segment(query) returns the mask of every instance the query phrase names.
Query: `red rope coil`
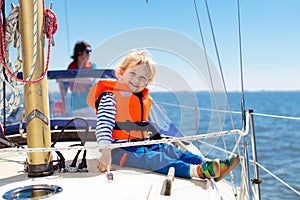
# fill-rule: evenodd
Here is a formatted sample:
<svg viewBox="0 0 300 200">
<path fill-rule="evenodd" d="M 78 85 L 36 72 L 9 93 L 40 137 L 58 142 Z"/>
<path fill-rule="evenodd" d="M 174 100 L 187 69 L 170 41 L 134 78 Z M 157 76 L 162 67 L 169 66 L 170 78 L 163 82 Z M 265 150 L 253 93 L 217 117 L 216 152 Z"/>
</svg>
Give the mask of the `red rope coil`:
<svg viewBox="0 0 300 200">
<path fill-rule="evenodd" d="M 45 20 L 45 24 L 46 34 L 47 38 L 51 39 L 52 37 L 56 32 L 58 28 L 56 17 L 55 13 L 51 10 L 52 9 L 47 8 L 44 10 Z"/>
<path fill-rule="evenodd" d="M 4 37 L 4 33 L 2 23 L 2 19 L 0 14 L 0 34 L 1 38 L 0 45 L 0 61 L 4 67 L 11 77 L 20 82 L 25 83 L 27 84 L 40 82 L 45 76 L 48 70 L 49 63 L 50 59 L 50 53 L 51 49 L 50 47 L 52 42 L 53 36 L 56 32 L 58 28 L 56 17 L 55 13 L 50 9 L 46 8 L 44 11 L 45 21 L 45 27 L 46 31 L 45 32 L 46 36 L 48 39 L 48 52 L 47 57 L 46 68 L 42 75 L 38 78 L 34 80 L 25 80 L 17 78 L 17 76 L 11 72 L 9 68 L 7 68 L 4 58 L 6 57 L 6 49 Z M 0 0 L 0 9 L 2 12 L 2 1 Z"/>
</svg>

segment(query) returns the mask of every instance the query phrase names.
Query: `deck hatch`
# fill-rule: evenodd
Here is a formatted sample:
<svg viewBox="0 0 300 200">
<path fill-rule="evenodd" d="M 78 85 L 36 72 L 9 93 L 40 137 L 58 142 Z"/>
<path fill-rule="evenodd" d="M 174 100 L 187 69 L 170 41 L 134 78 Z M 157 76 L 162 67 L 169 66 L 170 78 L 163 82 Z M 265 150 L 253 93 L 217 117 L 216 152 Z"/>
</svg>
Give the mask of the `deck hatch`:
<svg viewBox="0 0 300 200">
<path fill-rule="evenodd" d="M 60 192 L 64 191 L 63 190 L 60 186 L 43 184 L 38 184 L 36 185 L 32 185 L 21 187 L 16 188 L 11 190 L 7 192 L 3 195 L 3 199 L 39 199 L 48 197 Z"/>
</svg>

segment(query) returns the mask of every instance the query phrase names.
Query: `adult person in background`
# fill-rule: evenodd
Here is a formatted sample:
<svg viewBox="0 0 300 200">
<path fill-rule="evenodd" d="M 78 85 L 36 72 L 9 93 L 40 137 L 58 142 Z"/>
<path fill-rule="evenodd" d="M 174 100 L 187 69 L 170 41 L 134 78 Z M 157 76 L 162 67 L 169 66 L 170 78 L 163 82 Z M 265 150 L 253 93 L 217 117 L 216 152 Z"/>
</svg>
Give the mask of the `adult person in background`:
<svg viewBox="0 0 300 200">
<path fill-rule="evenodd" d="M 78 116 L 82 116 L 82 114 L 95 114 L 89 107 L 86 102 L 86 98 L 88 94 L 90 87 L 95 83 L 93 78 L 76 78 L 74 79 L 64 79 L 63 81 L 59 81 L 59 86 L 62 100 L 55 105 L 57 113 L 61 114 L 65 113 L 65 109 L 66 103 L 65 97 L 68 91 L 69 87 L 72 93 L 71 102 L 71 107 L 73 115 Z M 96 69 L 96 65 L 88 60 L 92 51 L 90 44 L 84 41 L 78 41 L 75 45 L 73 55 L 70 57 L 74 60 L 68 65 L 68 70 L 85 70 Z"/>
</svg>

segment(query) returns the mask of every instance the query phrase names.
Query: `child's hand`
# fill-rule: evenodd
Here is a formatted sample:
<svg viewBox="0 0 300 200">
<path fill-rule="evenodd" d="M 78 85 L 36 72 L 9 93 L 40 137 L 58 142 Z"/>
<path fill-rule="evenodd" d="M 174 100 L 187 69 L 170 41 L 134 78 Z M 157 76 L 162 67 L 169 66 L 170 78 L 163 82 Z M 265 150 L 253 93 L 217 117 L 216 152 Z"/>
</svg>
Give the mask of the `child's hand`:
<svg viewBox="0 0 300 200">
<path fill-rule="evenodd" d="M 103 149 L 101 152 L 102 154 L 99 160 L 98 165 L 98 169 L 102 172 L 103 172 L 107 171 L 108 165 L 110 168 L 111 164 L 111 149 Z M 111 168 L 110 170 L 112 170 Z"/>
</svg>

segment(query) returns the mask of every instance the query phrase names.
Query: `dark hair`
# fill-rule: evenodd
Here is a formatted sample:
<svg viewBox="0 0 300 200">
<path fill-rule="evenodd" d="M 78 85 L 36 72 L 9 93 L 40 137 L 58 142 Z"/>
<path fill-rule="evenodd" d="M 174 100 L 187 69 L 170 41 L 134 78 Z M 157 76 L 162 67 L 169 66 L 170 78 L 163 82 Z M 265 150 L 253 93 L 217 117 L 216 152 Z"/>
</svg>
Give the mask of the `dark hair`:
<svg viewBox="0 0 300 200">
<path fill-rule="evenodd" d="M 91 47 L 91 45 L 84 41 L 80 41 L 76 43 L 74 48 L 73 55 L 70 57 L 75 61 L 79 60 L 78 59 L 78 56 L 82 54 L 86 49 L 88 47 L 92 48 Z"/>
</svg>

